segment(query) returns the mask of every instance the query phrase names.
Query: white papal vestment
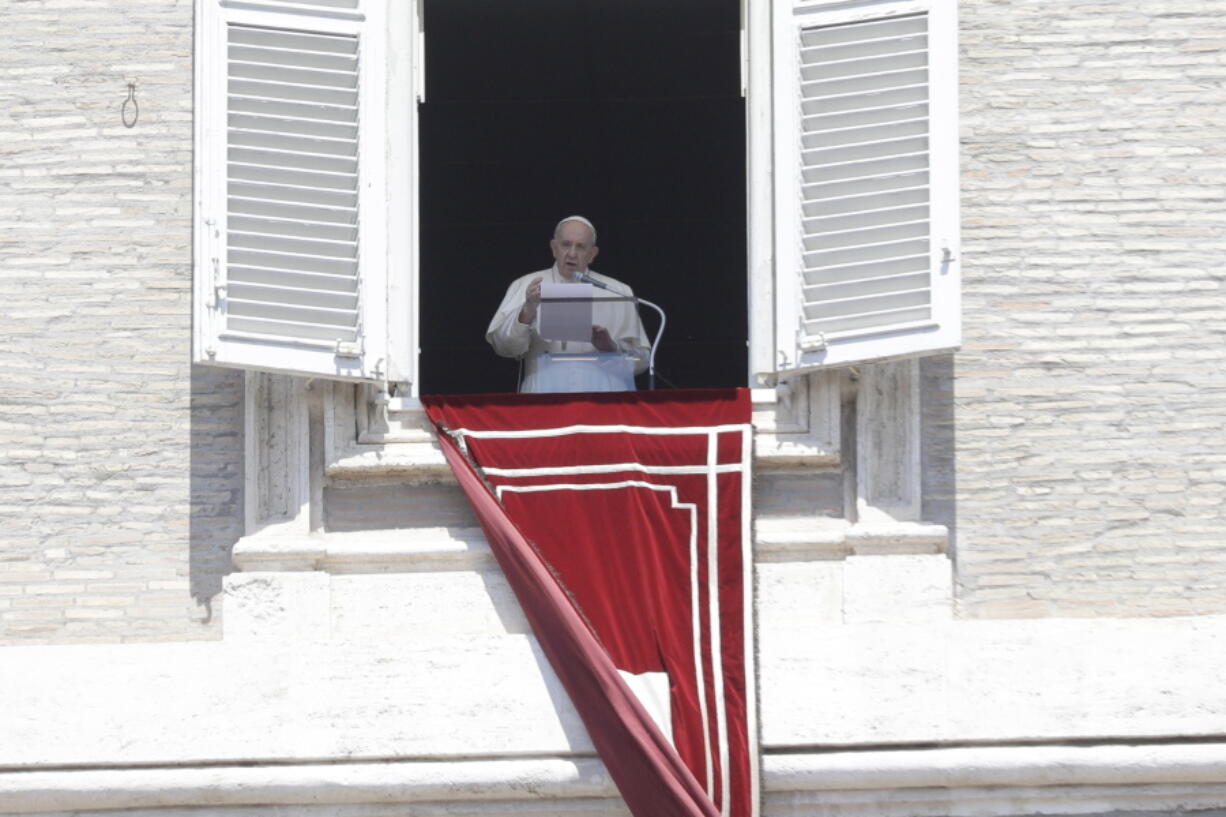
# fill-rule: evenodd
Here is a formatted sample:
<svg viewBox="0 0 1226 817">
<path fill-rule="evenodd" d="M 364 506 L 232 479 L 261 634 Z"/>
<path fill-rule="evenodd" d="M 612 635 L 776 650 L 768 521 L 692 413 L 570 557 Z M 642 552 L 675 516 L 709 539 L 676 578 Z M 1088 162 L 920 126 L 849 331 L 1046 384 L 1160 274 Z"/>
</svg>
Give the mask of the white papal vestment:
<svg viewBox="0 0 1226 817">
<path fill-rule="evenodd" d="M 588 342 L 546 340 L 539 333 L 540 309 L 532 325 L 519 323 L 518 317 L 530 282 L 539 276 L 544 282 L 567 283 L 555 264 L 552 268 L 527 274 L 515 280 L 509 287 L 487 330 L 486 338 L 497 354 L 506 357 L 519 358 L 523 365 L 523 378 L 519 388 L 522 393 L 542 391 L 538 386 L 538 355 L 545 353 L 592 353 L 600 351 Z M 594 291 L 593 324 L 605 327 L 621 352 L 636 357 L 635 374 L 641 373 L 647 369 L 650 346 L 634 302 L 613 300 L 603 304 L 601 300 L 634 295 L 630 287 L 610 277 L 588 270 L 586 275 L 612 288 L 612 292 L 598 289 Z"/>
</svg>

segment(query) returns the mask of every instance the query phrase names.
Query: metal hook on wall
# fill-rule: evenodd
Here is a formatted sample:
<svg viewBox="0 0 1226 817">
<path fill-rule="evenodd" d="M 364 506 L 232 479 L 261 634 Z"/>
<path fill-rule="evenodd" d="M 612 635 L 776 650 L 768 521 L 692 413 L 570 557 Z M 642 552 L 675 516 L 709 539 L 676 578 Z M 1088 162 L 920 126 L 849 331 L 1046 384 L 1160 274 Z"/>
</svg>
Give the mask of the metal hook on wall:
<svg viewBox="0 0 1226 817">
<path fill-rule="evenodd" d="M 135 83 L 130 81 L 127 85 L 128 91 L 128 95 L 121 107 L 121 116 L 124 126 L 129 129 L 134 127 L 139 117 L 139 107 L 135 97 Z"/>
</svg>

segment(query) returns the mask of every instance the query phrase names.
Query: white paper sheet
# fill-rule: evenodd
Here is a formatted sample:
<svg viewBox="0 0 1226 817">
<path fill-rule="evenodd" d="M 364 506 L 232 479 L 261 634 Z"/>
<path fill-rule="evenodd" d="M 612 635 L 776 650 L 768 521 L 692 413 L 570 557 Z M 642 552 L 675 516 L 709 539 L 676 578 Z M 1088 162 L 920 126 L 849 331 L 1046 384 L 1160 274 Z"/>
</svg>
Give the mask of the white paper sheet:
<svg viewBox="0 0 1226 817">
<path fill-rule="evenodd" d="M 591 284 L 543 282 L 540 311 L 539 334 L 548 340 L 591 342 L 593 318 L 592 300 L 594 288 Z M 557 298 L 574 300 L 550 301 Z"/>
</svg>

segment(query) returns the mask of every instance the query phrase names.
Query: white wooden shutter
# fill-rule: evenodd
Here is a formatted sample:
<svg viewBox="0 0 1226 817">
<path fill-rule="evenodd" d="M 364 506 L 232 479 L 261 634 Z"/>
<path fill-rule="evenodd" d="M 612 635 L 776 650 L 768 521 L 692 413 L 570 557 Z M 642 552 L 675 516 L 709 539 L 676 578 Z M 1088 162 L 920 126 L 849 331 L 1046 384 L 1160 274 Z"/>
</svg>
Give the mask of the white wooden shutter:
<svg viewBox="0 0 1226 817">
<path fill-rule="evenodd" d="M 775 220 L 777 373 L 948 350 L 960 344 L 958 256 L 956 64 L 956 10 L 953 2 L 775 2 L 774 36 Z"/>
<path fill-rule="evenodd" d="M 195 359 L 199 362 L 319 376 L 376 380 L 386 378 L 387 350 L 386 204 L 380 171 L 383 166 L 385 91 L 380 3 L 363 0 L 313 0 L 246 2 L 199 0 L 197 37 L 196 302 Z"/>
</svg>

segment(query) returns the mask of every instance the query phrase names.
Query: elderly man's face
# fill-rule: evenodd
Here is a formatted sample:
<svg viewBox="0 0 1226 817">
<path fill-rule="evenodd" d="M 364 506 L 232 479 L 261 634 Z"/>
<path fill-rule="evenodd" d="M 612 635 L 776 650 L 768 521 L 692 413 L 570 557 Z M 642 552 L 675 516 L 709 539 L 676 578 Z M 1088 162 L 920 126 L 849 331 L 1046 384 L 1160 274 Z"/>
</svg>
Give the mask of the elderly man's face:
<svg viewBox="0 0 1226 817">
<path fill-rule="evenodd" d="M 562 275 L 568 280 L 572 279 L 576 273 L 585 271 L 598 254 L 598 248 L 594 245 L 592 232 L 583 222 L 569 221 L 562 224 L 555 237 L 550 243 L 553 256 Z"/>
</svg>

